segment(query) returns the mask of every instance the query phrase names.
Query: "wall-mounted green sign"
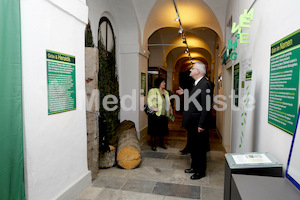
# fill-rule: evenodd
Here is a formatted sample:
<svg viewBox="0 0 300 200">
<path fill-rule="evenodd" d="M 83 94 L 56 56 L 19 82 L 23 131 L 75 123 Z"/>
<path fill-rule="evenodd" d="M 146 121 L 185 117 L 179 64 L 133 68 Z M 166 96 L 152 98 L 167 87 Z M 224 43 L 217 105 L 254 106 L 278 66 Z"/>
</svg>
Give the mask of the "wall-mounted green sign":
<svg viewBox="0 0 300 200">
<path fill-rule="evenodd" d="M 47 66 L 47 72 L 48 94 L 48 114 L 52 114 L 76 109 L 76 96 L 75 65 L 75 58 L 76 57 L 60 53 L 54 51 L 46 50 Z"/>
<path fill-rule="evenodd" d="M 295 133 L 294 132 L 297 117 L 298 101 L 299 70 L 300 58 L 300 29 L 275 43 L 271 45 L 270 75 L 269 103 L 268 116 L 268 122 L 273 125 L 291 134 Z"/>
<path fill-rule="evenodd" d="M 142 96 L 146 96 L 146 73 L 141 72 L 141 94 Z"/>
<path fill-rule="evenodd" d="M 239 107 L 238 106 L 239 98 L 239 63 L 235 65 L 234 68 L 234 79 L 233 88 L 235 93 L 234 102 L 235 106 Z"/>
<path fill-rule="evenodd" d="M 252 78 L 252 70 L 250 70 L 246 72 L 246 76 L 245 80 L 248 81 L 250 81 Z"/>
</svg>

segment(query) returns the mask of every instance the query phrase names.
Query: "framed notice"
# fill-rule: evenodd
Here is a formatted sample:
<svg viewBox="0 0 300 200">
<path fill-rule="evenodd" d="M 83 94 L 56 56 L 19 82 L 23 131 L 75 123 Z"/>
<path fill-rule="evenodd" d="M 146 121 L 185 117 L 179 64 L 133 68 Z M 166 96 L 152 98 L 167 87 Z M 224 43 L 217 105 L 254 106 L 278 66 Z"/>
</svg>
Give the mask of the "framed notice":
<svg viewBox="0 0 300 200">
<path fill-rule="evenodd" d="M 54 51 L 46 50 L 47 66 L 47 74 L 48 96 L 48 115 L 77 109 L 76 108 L 76 98 L 75 63 L 75 56 L 72 56 Z"/>
<path fill-rule="evenodd" d="M 236 105 L 238 108 L 239 96 L 239 63 L 235 65 L 234 68 L 234 78 L 233 87 L 235 95 L 234 100 L 235 107 Z"/>
<path fill-rule="evenodd" d="M 142 71 L 141 76 L 141 96 L 146 96 L 146 73 L 143 73 Z"/>
<path fill-rule="evenodd" d="M 271 45 L 270 73 L 270 80 L 268 116 L 268 123 L 269 123 L 293 135 L 295 128 L 297 116 L 298 102 L 299 73 L 300 55 L 300 30 L 295 32 L 278 41 Z"/>
</svg>

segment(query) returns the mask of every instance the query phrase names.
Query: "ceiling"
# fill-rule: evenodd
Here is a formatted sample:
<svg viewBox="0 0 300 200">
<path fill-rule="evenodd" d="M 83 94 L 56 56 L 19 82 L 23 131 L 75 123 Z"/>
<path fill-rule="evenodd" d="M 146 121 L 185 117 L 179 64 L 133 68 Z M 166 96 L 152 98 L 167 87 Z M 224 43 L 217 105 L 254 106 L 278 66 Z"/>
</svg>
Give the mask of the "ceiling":
<svg viewBox="0 0 300 200">
<path fill-rule="evenodd" d="M 144 38 L 148 38 L 148 47 L 151 56 L 161 54 L 161 67 L 165 69 L 172 67 L 174 71 L 178 71 L 178 72 L 187 70 L 190 66 L 191 60 L 195 61 L 199 60 L 207 64 L 209 70 L 211 64 L 214 59 L 214 50 L 220 41 L 221 43 L 223 36 L 219 21 L 210 7 L 202 0 L 180 0 L 175 1 L 182 25 L 184 33 L 190 54 L 184 52 L 186 51 L 187 45 L 183 43 L 182 34 L 178 33 L 180 27 L 179 22 L 174 20 L 177 16 L 174 5 L 172 0 L 158 0 L 154 5 L 148 17 L 145 28 L 144 34 Z M 150 56 L 150 64 L 152 59 L 157 59 L 157 56 L 152 57 Z"/>
</svg>

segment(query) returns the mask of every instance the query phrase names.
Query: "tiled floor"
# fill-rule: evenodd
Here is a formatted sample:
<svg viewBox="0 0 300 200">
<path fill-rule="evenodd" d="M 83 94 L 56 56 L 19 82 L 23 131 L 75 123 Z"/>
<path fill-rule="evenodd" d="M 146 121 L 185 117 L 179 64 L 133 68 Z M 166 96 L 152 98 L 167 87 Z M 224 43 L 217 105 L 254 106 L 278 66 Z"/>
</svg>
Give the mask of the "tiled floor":
<svg viewBox="0 0 300 200">
<path fill-rule="evenodd" d="M 139 167 L 131 170 L 120 169 L 116 166 L 108 169 L 101 169 L 97 178 L 93 181 L 92 185 L 83 192 L 77 200 L 167 200 L 188 200 L 192 199 L 213 200 L 219 200 L 223 199 L 224 178 L 224 164 L 225 166 L 224 151 L 221 142 L 215 130 L 210 130 L 210 144 L 211 150 L 208 154 L 207 169 L 207 176 L 199 180 L 190 180 L 191 174 L 185 174 L 183 170 L 190 167 L 190 155 L 180 155 L 179 150 L 185 146 L 186 142 L 186 133 L 181 124 L 182 116 L 177 113 L 175 122 L 169 124 L 170 135 L 165 138 L 168 150 L 158 148 L 156 153 L 150 149 L 149 136 L 145 134 L 141 136 L 140 142 L 142 151 L 142 161 Z"/>
</svg>

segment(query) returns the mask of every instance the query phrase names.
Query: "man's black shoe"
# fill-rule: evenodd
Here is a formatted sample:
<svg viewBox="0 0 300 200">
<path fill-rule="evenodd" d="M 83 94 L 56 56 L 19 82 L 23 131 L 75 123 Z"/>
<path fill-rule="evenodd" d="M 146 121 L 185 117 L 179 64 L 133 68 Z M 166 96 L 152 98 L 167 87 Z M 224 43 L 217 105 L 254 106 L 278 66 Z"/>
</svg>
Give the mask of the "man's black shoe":
<svg viewBox="0 0 300 200">
<path fill-rule="evenodd" d="M 195 173 L 194 169 L 190 168 L 192 169 L 185 169 L 185 171 L 183 172 L 188 173 Z"/>
<path fill-rule="evenodd" d="M 197 180 L 202 178 L 205 177 L 205 174 L 196 173 L 194 174 L 189 178 L 192 180 Z"/>
<path fill-rule="evenodd" d="M 184 149 L 180 150 L 180 152 L 182 155 L 186 155 L 186 154 L 190 153 L 185 147 Z"/>
<path fill-rule="evenodd" d="M 164 148 L 162 149 L 167 149 L 167 146 L 161 145 L 158 147 Z"/>
</svg>

